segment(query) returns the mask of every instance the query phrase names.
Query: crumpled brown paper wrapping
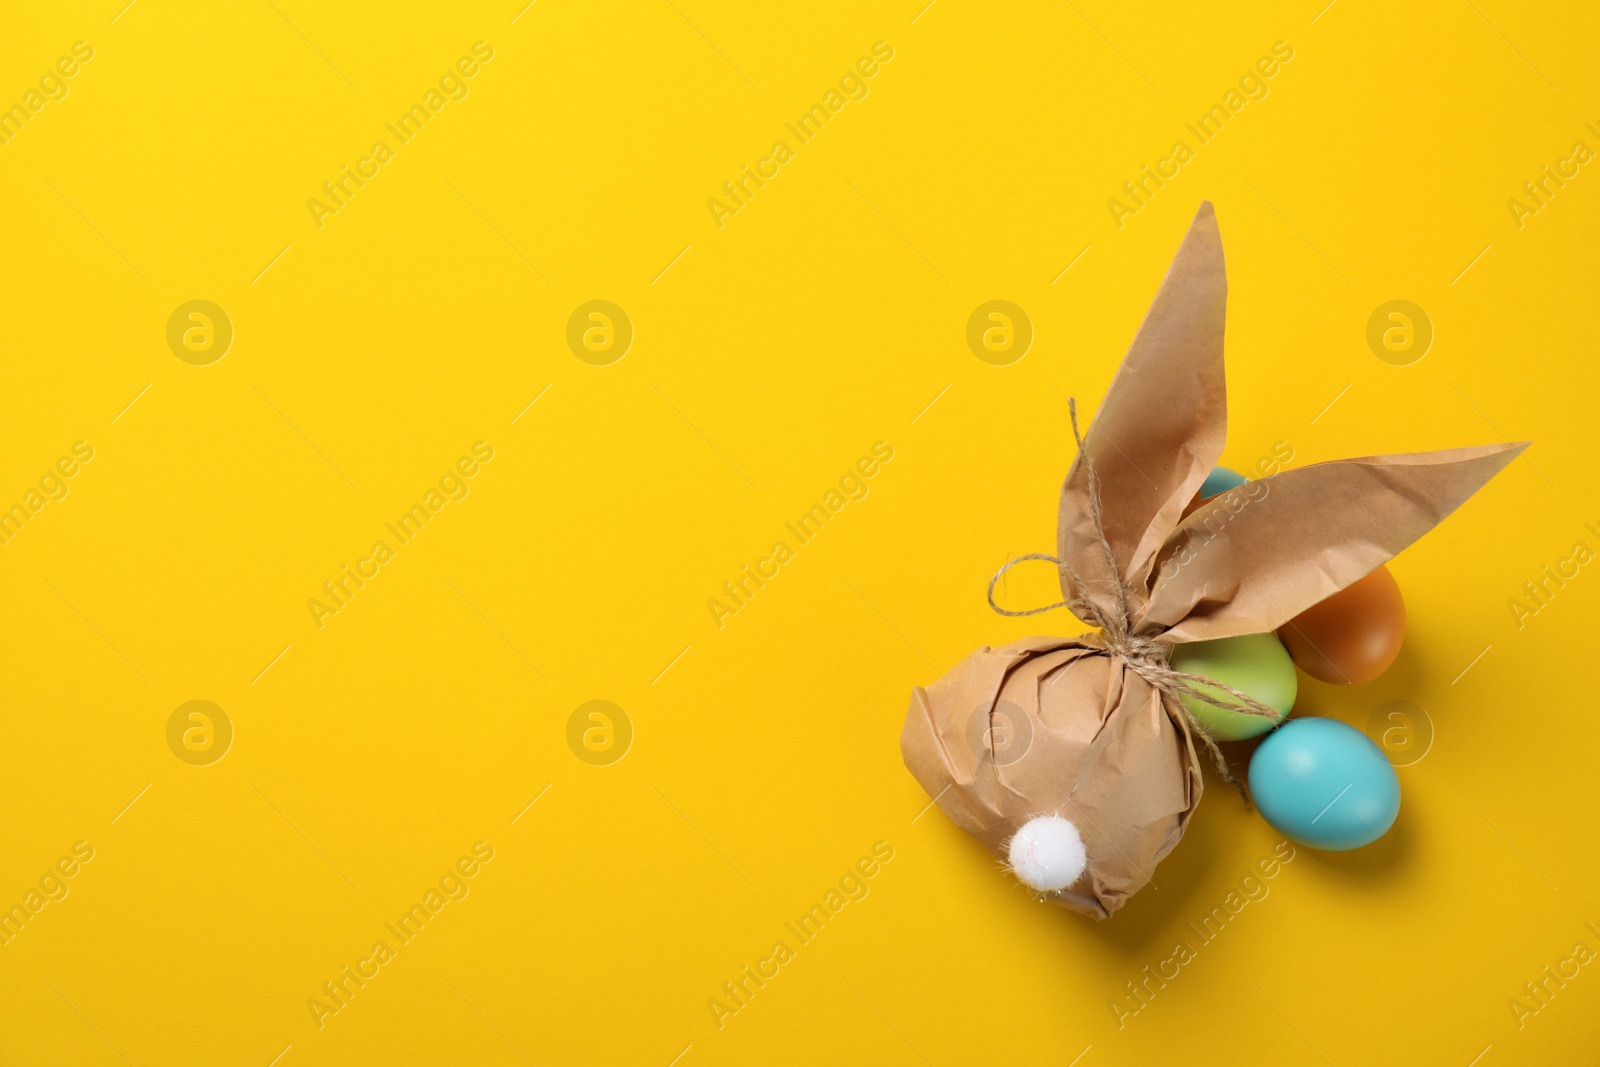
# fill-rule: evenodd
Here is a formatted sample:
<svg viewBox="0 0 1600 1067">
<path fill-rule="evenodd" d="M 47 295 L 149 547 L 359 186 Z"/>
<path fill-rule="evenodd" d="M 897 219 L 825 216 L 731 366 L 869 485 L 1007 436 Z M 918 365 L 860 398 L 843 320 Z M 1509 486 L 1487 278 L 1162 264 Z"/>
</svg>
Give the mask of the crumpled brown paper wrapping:
<svg viewBox="0 0 1600 1067">
<path fill-rule="evenodd" d="M 1180 515 L 1222 453 L 1226 427 L 1223 337 L 1227 282 L 1214 209 L 1201 207 L 1084 441 L 1099 476 L 1106 534 L 1129 597 L 1136 635 L 1178 643 L 1269 631 L 1370 572 L 1438 523 L 1526 447 L 1508 444 L 1337 461 L 1292 470 L 1234 489 L 1180 522 Z M 1176 846 L 1203 792 L 1199 761 L 1185 714 L 1089 635 L 1036 638 L 978 650 L 935 682 L 913 693 L 901 743 L 906 766 L 949 817 L 1003 859 L 1009 838 L 1031 817 L 1054 813 L 1072 820 L 1084 838 L 1089 866 L 1076 884 L 1046 898 L 1087 915 L 1105 919 L 1150 880 L 1154 867 Z M 1058 554 L 1089 587 L 1081 591 L 1063 566 L 1060 580 L 1067 601 L 1084 594 L 1114 612 L 1115 583 L 1089 514 L 1087 474 L 1079 457 L 1066 478 L 1060 502 Z"/>
</svg>

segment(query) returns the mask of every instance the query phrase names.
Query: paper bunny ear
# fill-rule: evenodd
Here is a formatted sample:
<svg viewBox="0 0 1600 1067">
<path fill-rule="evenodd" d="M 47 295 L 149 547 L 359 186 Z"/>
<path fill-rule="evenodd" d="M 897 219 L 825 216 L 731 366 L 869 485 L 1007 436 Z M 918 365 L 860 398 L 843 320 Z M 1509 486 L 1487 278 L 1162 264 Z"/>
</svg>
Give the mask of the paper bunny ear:
<svg viewBox="0 0 1600 1067">
<path fill-rule="evenodd" d="M 1184 520 L 1161 555 L 1154 587 L 1142 614 L 1135 621 L 1136 631 L 1177 643 L 1270 631 L 1375 569 L 1436 525 L 1527 447 L 1526 442 L 1334 461 L 1285 472 L 1229 490 Z"/>
<path fill-rule="evenodd" d="M 1103 522 L 1118 572 L 1141 599 L 1158 552 L 1176 526 L 1183 509 L 1222 453 L 1226 432 L 1226 396 L 1223 355 L 1226 284 L 1223 255 L 1213 206 L 1203 202 L 1084 440 L 1102 487 Z M 1069 602 L 1079 593 L 1066 569 L 1070 567 L 1089 585 L 1085 592 L 1108 610 L 1114 610 L 1116 584 L 1091 519 L 1087 472 L 1080 456 L 1065 479 L 1060 502 L 1058 544 L 1063 592 Z"/>
</svg>

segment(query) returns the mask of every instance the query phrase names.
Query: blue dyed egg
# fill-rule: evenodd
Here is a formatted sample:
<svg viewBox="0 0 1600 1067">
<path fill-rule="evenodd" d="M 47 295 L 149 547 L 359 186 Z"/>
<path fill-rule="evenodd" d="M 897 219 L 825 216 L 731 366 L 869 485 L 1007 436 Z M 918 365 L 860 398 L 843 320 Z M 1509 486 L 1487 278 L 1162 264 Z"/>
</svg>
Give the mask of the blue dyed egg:
<svg viewBox="0 0 1600 1067">
<path fill-rule="evenodd" d="M 1199 491 L 1202 499 L 1209 498 L 1246 483 L 1246 478 L 1231 469 L 1217 465 L 1204 480 Z"/>
<path fill-rule="evenodd" d="M 1384 752 L 1360 731 L 1329 718 L 1309 717 L 1289 720 L 1266 737 L 1252 757 L 1247 778 L 1254 803 L 1268 823 L 1291 839 L 1314 849 L 1349 850 L 1376 841 L 1393 825 L 1399 811 L 1400 793 L 1396 772 Z"/>
</svg>

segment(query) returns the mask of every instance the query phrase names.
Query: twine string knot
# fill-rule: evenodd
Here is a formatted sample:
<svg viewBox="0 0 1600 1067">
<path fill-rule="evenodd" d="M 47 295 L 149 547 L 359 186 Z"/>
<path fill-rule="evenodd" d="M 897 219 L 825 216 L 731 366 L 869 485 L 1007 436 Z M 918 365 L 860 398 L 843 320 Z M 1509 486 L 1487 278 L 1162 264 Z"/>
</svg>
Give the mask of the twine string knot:
<svg viewBox="0 0 1600 1067">
<path fill-rule="evenodd" d="M 1174 644 L 1133 632 L 1131 592 L 1116 563 L 1113 549 L 1105 533 L 1098 475 L 1079 430 L 1075 399 L 1069 399 L 1069 411 L 1076 445 L 1087 476 L 1089 502 L 1097 543 L 1104 555 L 1114 593 L 1107 607 L 1087 593 L 1089 585 L 1065 559 L 1035 552 L 1010 560 L 993 575 L 988 587 L 988 604 L 999 614 L 1014 617 L 1030 616 L 1065 607 L 1081 620 L 1099 629 L 1099 633 L 1084 635 L 1123 661 L 1126 667 L 1158 691 L 1169 708 L 1177 708 L 1192 737 L 1198 735 L 1210 753 L 1219 775 L 1249 801 L 1243 786 L 1232 773 L 1214 738 L 1207 732 L 1183 698 L 1188 697 L 1219 709 L 1268 718 L 1275 724 L 1283 719 L 1283 713 L 1242 691 L 1202 675 L 1176 670 L 1169 662 Z M 1044 607 L 1015 611 L 1000 607 L 993 598 L 996 585 L 1014 565 L 1031 560 L 1046 560 L 1057 564 L 1070 578 L 1079 595 Z"/>
</svg>

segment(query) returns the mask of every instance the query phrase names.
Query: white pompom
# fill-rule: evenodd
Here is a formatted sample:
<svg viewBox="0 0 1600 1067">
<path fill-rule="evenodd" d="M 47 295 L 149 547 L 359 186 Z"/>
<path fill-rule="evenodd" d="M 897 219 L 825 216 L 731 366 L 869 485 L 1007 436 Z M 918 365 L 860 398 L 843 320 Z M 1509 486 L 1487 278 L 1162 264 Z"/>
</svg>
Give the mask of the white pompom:
<svg viewBox="0 0 1600 1067">
<path fill-rule="evenodd" d="M 1011 869 L 1019 880 L 1036 891 L 1051 892 L 1067 888 L 1081 876 L 1087 865 L 1086 849 L 1077 827 L 1070 821 L 1057 815 L 1032 818 L 1011 839 L 1008 850 Z"/>
</svg>

